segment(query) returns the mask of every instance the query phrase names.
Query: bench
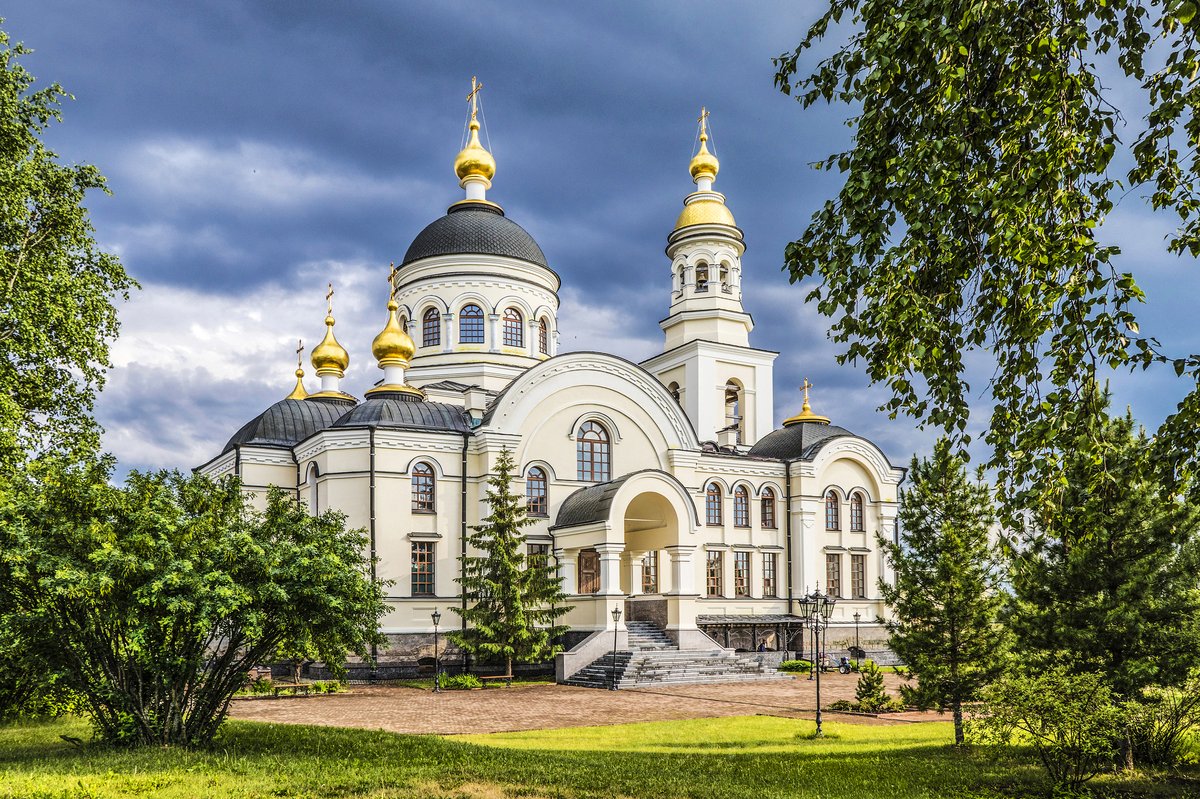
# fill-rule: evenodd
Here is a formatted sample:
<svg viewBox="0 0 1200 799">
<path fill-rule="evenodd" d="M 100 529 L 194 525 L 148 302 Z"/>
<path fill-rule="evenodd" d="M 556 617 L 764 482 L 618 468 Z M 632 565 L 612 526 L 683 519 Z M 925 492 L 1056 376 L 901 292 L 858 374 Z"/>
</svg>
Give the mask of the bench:
<svg viewBox="0 0 1200 799">
<path fill-rule="evenodd" d="M 278 698 L 281 692 L 288 691 L 294 695 L 301 694 L 309 696 L 311 686 L 307 684 L 295 683 L 281 683 L 273 685 L 273 694 L 274 698 Z"/>
<path fill-rule="evenodd" d="M 496 676 L 481 676 L 477 678 L 486 685 L 490 681 L 496 681 L 503 680 L 505 683 L 505 687 L 511 687 L 513 677 L 510 675 L 500 675 Z"/>
</svg>

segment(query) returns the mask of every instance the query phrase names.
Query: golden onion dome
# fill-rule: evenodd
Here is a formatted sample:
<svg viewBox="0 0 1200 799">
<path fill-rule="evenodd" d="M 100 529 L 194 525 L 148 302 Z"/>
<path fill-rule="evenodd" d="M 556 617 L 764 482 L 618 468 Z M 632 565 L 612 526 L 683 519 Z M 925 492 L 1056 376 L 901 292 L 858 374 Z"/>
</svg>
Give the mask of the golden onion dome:
<svg viewBox="0 0 1200 799">
<path fill-rule="evenodd" d="M 328 314 L 324 321 L 327 327 L 324 337 L 318 346 L 313 349 L 311 356 L 311 362 L 318 374 L 325 372 L 335 372 L 340 378 L 348 367 L 350 360 L 349 354 L 338 342 L 334 334 L 335 318 Z"/>
<path fill-rule="evenodd" d="M 461 182 L 469 177 L 481 177 L 490 181 L 495 174 L 496 166 L 495 161 L 491 154 L 481 145 L 478 133 L 480 126 L 477 120 L 473 118 L 470 123 L 470 136 L 466 147 L 460 151 L 455 160 L 454 165 L 455 173 Z"/>
<path fill-rule="evenodd" d="M 716 156 L 709 152 L 706 144 L 708 137 L 703 131 L 700 136 L 700 149 L 690 162 L 689 171 L 694 181 L 706 177 L 714 181 L 719 171 L 719 162 Z"/>
<path fill-rule="evenodd" d="M 804 392 L 804 399 L 801 412 L 783 421 L 783 426 L 788 427 L 796 424 L 803 423 L 830 424 L 830 418 L 816 414 L 812 411 L 808 395 L 809 389 L 814 386 L 805 378 L 805 383 L 801 387 Z"/>
<path fill-rule="evenodd" d="M 721 200 L 705 197 L 686 204 L 678 218 L 675 226 L 676 230 L 687 226 L 705 224 L 716 224 L 736 227 L 736 222 L 729 208 Z"/>
<path fill-rule="evenodd" d="M 411 337 L 407 334 L 399 323 L 397 316 L 398 305 L 393 298 L 388 303 L 389 318 L 384 328 L 374 339 L 372 345 L 372 352 L 381 367 L 386 366 L 407 366 L 415 351 L 415 345 Z"/>
</svg>

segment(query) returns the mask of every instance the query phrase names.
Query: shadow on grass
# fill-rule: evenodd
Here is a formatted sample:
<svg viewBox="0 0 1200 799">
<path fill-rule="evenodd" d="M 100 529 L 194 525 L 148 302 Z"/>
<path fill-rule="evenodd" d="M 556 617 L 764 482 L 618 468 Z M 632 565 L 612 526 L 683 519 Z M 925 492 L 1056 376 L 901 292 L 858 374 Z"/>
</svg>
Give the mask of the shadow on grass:
<svg viewBox="0 0 1200 799">
<path fill-rule="evenodd" d="M 732 741 L 694 740 L 700 728 L 681 723 L 677 739 L 646 743 L 650 751 L 512 748 L 426 736 L 410 736 L 374 731 L 231 721 L 211 748 L 199 750 L 163 749 L 122 750 L 95 744 L 75 747 L 57 738 L 62 734 L 87 737 L 86 723 L 70 721 L 0 728 L 0 797 L 25 795 L 114 797 L 135 794 L 167 796 L 405 796 L 417 785 L 425 796 L 431 784 L 453 796 L 456 785 L 498 785 L 517 795 L 589 797 L 727 797 L 731 799 L 830 797 L 979 797 L 1047 795 L 1040 769 L 1026 757 L 995 757 L 987 750 L 962 751 L 941 743 L 902 744 L 873 749 L 870 740 L 809 739 L 759 734 Z M 1196 780 L 1188 782 L 1110 781 L 1096 787 L 1098 796 L 1182 797 L 1195 795 Z"/>
</svg>

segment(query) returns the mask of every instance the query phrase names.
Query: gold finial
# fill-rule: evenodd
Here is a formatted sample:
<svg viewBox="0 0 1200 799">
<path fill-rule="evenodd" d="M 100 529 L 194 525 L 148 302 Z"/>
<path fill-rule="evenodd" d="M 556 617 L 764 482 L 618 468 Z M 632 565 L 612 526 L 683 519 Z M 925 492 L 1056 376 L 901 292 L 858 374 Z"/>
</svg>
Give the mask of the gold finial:
<svg viewBox="0 0 1200 799">
<path fill-rule="evenodd" d="M 424 396 L 422 391 L 403 382 L 403 369 L 408 367 L 416 348 L 413 340 L 398 321 L 397 313 L 399 306 L 395 298 L 395 278 L 398 271 L 393 262 L 390 266 L 389 283 L 388 318 L 384 328 L 372 341 L 372 352 L 378 362 L 379 367 L 384 370 L 384 383 L 365 392 L 367 396 L 386 393 L 404 393 L 420 398 Z"/>
<path fill-rule="evenodd" d="M 783 422 L 783 426 L 786 427 L 796 424 L 806 422 L 821 424 L 829 424 L 830 418 L 813 413 L 809 401 L 809 390 L 815 386 L 806 378 L 800 387 L 804 394 L 804 398 L 801 411 L 800 413 L 787 419 Z"/>
<path fill-rule="evenodd" d="M 389 266 L 390 269 L 388 278 L 389 290 L 389 300 L 394 300 L 396 292 L 398 289 L 395 278 L 399 271 L 392 261 Z"/>
<path fill-rule="evenodd" d="M 302 366 L 302 360 L 304 348 L 302 340 L 298 340 L 298 345 L 296 350 L 297 358 L 297 367 L 295 371 L 296 384 L 291 393 L 284 399 L 295 400 L 302 400 L 309 396 L 303 384 L 304 372 Z"/>
<path fill-rule="evenodd" d="M 480 125 L 477 118 L 478 106 L 478 95 L 483 86 L 473 75 L 471 92 L 466 97 L 470 104 L 469 137 L 467 144 L 456 157 L 454 165 L 455 172 L 462 186 L 469 178 L 483 179 L 490 187 L 490 180 L 494 176 L 496 167 L 494 158 L 482 145 L 479 139 Z"/>
<path fill-rule="evenodd" d="M 329 283 L 326 296 L 327 304 L 327 315 L 325 319 L 326 331 L 323 339 L 313 350 L 311 354 L 311 362 L 319 376 L 325 373 L 334 374 L 339 378 L 343 377 L 350 360 L 349 353 L 337 342 L 334 331 L 335 320 L 332 314 L 332 298 L 335 292 L 332 283 Z"/>
<path fill-rule="evenodd" d="M 707 131 L 707 120 L 710 115 L 706 108 L 702 107 L 701 113 L 697 120 L 700 126 L 699 140 L 700 144 L 699 150 L 692 160 L 689 166 L 689 171 L 694 181 L 698 182 L 702 179 L 715 180 L 719 170 L 719 162 L 715 155 L 709 152 L 707 145 L 709 138 Z"/>
</svg>

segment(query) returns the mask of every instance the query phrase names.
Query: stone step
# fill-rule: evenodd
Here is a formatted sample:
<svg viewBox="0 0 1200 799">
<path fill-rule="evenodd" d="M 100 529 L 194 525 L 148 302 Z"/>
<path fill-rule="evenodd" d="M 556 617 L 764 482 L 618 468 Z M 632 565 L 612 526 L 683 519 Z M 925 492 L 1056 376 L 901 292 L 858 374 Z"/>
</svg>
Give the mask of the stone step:
<svg viewBox="0 0 1200 799">
<path fill-rule="evenodd" d="M 605 654 L 567 679 L 567 684 L 598 688 L 610 688 L 614 680 L 614 658 L 615 662 L 615 678 L 618 688 L 629 688 L 641 685 L 652 685 L 780 679 L 787 677 L 754 657 L 740 656 L 723 650 L 707 651 L 648 651 L 632 649 Z"/>
</svg>

